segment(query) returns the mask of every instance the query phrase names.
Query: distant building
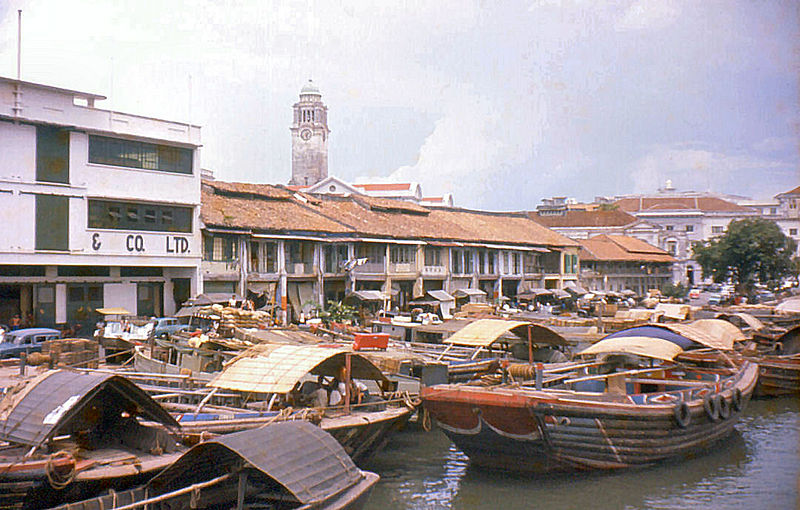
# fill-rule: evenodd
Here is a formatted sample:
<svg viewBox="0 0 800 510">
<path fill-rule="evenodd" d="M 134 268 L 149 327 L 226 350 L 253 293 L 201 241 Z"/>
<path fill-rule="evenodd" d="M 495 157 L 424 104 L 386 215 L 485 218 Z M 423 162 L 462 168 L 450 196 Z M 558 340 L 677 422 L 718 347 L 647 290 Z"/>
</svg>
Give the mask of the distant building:
<svg viewBox="0 0 800 510">
<path fill-rule="evenodd" d="M 96 308 L 121 306 L 133 314 L 146 316 L 172 314 L 183 301 L 199 292 L 200 238 L 199 219 L 201 178 L 199 160 L 200 130 L 198 126 L 100 109 L 94 106 L 104 96 L 0 77 L 0 181 L 0 221 L 3 225 L 0 237 L 0 323 L 7 323 L 12 313 L 31 313 L 38 325 L 81 323 L 85 332 L 92 330 L 97 319 Z"/>
<path fill-rule="evenodd" d="M 561 288 L 568 282 L 577 282 L 579 267 L 578 244 L 532 221 L 522 213 L 499 213 L 442 207 L 424 207 L 412 202 L 370 196 L 359 193 L 314 195 L 280 186 L 209 181 L 203 184 L 204 255 L 202 264 L 204 287 L 207 292 L 246 293 L 264 293 L 291 318 L 312 304 L 323 304 L 361 290 L 380 291 L 401 309 L 407 309 L 410 301 L 432 291 L 454 292 L 465 289 L 481 290 L 490 299 L 502 296 L 513 297 L 518 293 L 534 287 Z"/>
<path fill-rule="evenodd" d="M 676 260 L 665 251 L 633 237 L 621 235 L 599 235 L 577 241 L 581 244 L 580 257 L 581 263 L 580 284 L 589 290 L 612 291 L 632 290 L 641 296 L 651 289 L 663 289 L 666 284 L 672 282 L 672 273 L 671 266 Z"/>
<path fill-rule="evenodd" d="M 327 107 L 323 104 L 320 89 L 311 80 L 301 89 L 299 102 L 293 105 L 294 119 L 290 129 L 292 137 L 292 173 L 289 185 L 311 186 L 325 179 L 328 175 L 328 139 L 330 131 L 328 127 L 327 116 Z"/>
<path fill-rule="evenodd" d="M 407 201 L 432 207 L 450 207 L 454 205 L 452 194 L 448 194 L 438 197 L 423 197 L 421 185 L 415 182 L 399 183 L 349 183 L 335 176 L 330 176 L 313 185 L 290 185 L 289 189 L 315 195 L 337 195 L 342 196 L 361 195 Z"/>
</svg>

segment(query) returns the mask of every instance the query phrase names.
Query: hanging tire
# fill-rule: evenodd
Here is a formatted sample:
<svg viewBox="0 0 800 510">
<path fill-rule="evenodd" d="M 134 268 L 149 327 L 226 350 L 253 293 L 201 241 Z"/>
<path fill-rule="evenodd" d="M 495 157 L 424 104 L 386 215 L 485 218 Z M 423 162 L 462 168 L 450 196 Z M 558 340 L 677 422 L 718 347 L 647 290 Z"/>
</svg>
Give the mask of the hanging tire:
<svg viewBox="0 0 800 510">
<path fill-rule="evenodd" d="M 718 421 L 720 419 L 718 402 L 715 395 L 710 393 L 704 396 L 703 403 L 704 409 L 710 420 L 714 422 Z"/>
<path fill-rule="evenodd" d="M 673 409 L 674 416 L 677 423 L 679 427 L 683 428 L 687 428 L 691 422 L 691 416 L 689 406 L 684 402 L 678 402 Z"/>
<path fill-rule="evenodd" d="M 743 408 L 743 404 L 742 393 L 738 387 L 733 390 L 731 402 L 733 408 L 736 412 L 740 412 Z"/>
<path fill-rule="evenodd" d="M 731 412 L 731 405 L 721 394 L 717 394 L 715 398 L 717 400 L 717 404 L 719 416 L 722 420 L 726 419 L 730 416 Z"/>
</svg>

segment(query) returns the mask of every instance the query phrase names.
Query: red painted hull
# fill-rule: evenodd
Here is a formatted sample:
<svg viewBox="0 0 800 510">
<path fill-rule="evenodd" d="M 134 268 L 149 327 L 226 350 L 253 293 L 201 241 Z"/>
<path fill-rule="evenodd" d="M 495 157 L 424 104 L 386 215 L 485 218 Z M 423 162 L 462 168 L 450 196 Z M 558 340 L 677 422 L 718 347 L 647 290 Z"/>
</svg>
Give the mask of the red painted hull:
<svg viewBox="0 0 800 510">
<path fill-rule="evenodd" d="M 668 399 L 627 397 L 601 393 L 582 393 L 566 390 L 534 390 L 522 388 L 443 385 L 426 388 L 421 392 L 424 405 L 451 440 L 477 465 L 517 471 L 540 471 L 587 469 L 615 469 L 655 463 L 666 459 L 694 454 L 729 434 L 753 392 L 758 372 L 755 364 L 745 364 L 740 372 L 708 388 L 688 390 L 681 398 L 687 404 L 690 417 L 687 424 L 680 426 L 675 416 L 676 404 Z M 737 388 L 742 393 L 741 409 L 737 411 L 731 406 L 730 416 L 714 421 L 703 408 L 703 395 L 714 390 L 730 403 Z"/>
</svg>

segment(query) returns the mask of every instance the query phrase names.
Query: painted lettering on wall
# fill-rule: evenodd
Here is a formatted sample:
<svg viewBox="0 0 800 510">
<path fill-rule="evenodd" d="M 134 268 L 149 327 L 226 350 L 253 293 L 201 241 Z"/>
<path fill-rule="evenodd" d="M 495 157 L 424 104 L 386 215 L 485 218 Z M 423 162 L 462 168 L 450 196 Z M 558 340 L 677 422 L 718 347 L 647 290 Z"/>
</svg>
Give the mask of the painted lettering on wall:
<svg viewBox="0 0 800 510">
<path fill-rule="evenodd" d="M 144 238 L 140 235 L 128 235 L 126 239 L 126 247 L 129 252 L 141 252 L 145 251 L 144 242 Z"/>
<path fill-rule="evenodd" d="M 100 240 L 99 239 L 100 234 L 98 233 L 94 233 L 92 237 L 92 247 L 95 251 L 99 250 L 102 244 Z"/>
<path fill-rule="evenodd" d="M 167 236 L 166 239 L 166 253 L 189 253 L 189 243 L 187 239 L 182 237 L 172 236 L 173 237 Z"/>
</svg>

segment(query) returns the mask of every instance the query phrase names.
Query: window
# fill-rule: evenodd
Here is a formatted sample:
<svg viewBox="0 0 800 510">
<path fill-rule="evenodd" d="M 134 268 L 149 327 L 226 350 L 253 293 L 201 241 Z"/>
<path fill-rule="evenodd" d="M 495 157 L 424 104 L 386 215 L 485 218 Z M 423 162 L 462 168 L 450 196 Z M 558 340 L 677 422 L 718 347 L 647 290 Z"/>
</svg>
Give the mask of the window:
<svg viewBox="0 0 800 510">
<path fill-rule="evenodd" d="M 668 253 L 674 256 L 678 255 L 677 254 L 677 242 L 675 241 L 668 241 L 667 244 L 667 249 Z"/>
<path fill-rule="evenodd" d="M 797 236 L 798 233 L 798 229 L 796 228 L 790 228 L 789 231 L 789 235 L 792 236 Z"/>
<path fill-rule="evenodd" d="M 772 215 L 776 215 L 777 213 L 777 208 L 773 207 L 769 209 L 771 210 L 770 211 L 769 214 Z"/>
<path fill-rule="evenodd" d="M 522 272 L 521 257 L 520 253 L 515 252 L 511 254 L 512 260 L 512 266 L 513 274 L 519 274 Z"/>
<path fill-rule="evenodd" d="M 720 234 L 724 232 L 724 227 L 722 226 L 712 226 L 712 234 Z"/>
<path fill-rule="evenodd" d="M 89 140 L 89 162 L 117 166 L 186 174 L 192 174 L 193 168 L 193 149 L 182 148 L 137 141 L 90 135 Z"/>
<path fill-rule="evenodd" d="M 462 264 L 463 260 L 462 250 L 451 250 L 452 257 L 451 264 L 451 270 L 453 273 L 460 274 L 463 272 L 463 268 Z"/>
<path fill-rule="evenodd" d="M 481 274 L 485 274 L 486 269 L 485 268 L 486 256 L 486 252 L 483 250 L 479 250 L 478 253 L 478 272 Z"/>
<path fill-rule="evenodd" d="M 293 241 L 285 241 L 285 255 L 287 264 L 311 264 L 313 260 L 313 244 L 305 241 Z"/>
<path fill-rule="evenodd" d="M 487 252 L 488 264 L 488 270 L 487 274 L 495 274 L 496 260 L 496 252 L 494 251 L 489 251 Z"/>
<path fill-rule="evenodd" d="M 335 273 L 343 271 L 343 265 L 348 259 L 348 248 L 346 244 L 334 244 L 330 245 L 326 245 L 324 249 L 325 259 L 325 273 Z"/>
<path fill-rule="evenodd" d="M 391 246 L 390 251 L 391 263 L 396 264 L 411 264 L 415 262 L 416 246 L 401 245 L 403 246 Z"/>
<path fill-rule="evenodd" d="M 674 226 L 672 225 L 666 225 L 665 228 L 667 231 L 672 231 L 674 230 Z"/>
<path fill-rule="evenodd" d="M 466 250 L 462 253 L 464 253 L 464 261 L 463 265 L 465 273 L 474 273 L 473 258 L 473 254 L 471 250 Z"/>
<path fill-rule="evenodd" d="M 694 230 L 694 226 L 692 225 L 686 225 L 685 227 L 685 231 L 688 232 L 693 232 Z"/>
<path fill-rule="evenodd" d="M 69 249 L 69 198 L 64 196 L 42 195 L 35 195 L 35 250 L 54 250 L 65 251 Z"/>
<path fill-rule="evenodd" d="M 90 199 L 88 205 L 88 228 L 114 229 L 138 231 L 155 231 L 191 233 L 193 210 L 189 207 L 146 204 L 127 202 L 116 202 Z"/>
<path fill-rule="evenodd" d="M 578 254 L 572 254 L 566 253 L 568 254 L 564 254 L 564 274 L 576 274 L 578 271 Z"/>
<path fill-rule="evenodd" d="M 219 261 L 226 262 L 235 260 L 237 257 L 237 240 L 235 236 L 213 235 L 204 235 L 204 260 L 209 261 Z"/>
<path fill-rule="evenodd" d="M 358 253 L 358 258 L 366 258 L 368 259 L 367 263 L 372 264 L 383 264 L 385 257 L 385 245 L 376 243 L 362 243 L 358 245 L 357 251 Z"/>
<path fill-rule="evenodd" d="M 425 246 L 425 266 L 441 266 L 441 249 L 435 247 Z"/>
<path fill-rule="evenodd" d="M 49 126 L 36 126 L 36 180 L 44 182 L 69 183 L 69 131 Z"/>
<path fill-rule="evenodd" d="M 525 274 L 531 274 L 540 272 L 538 256 L 535 252 L 525 252 L 523 259 L 523 269 Z"/>
</svg>

